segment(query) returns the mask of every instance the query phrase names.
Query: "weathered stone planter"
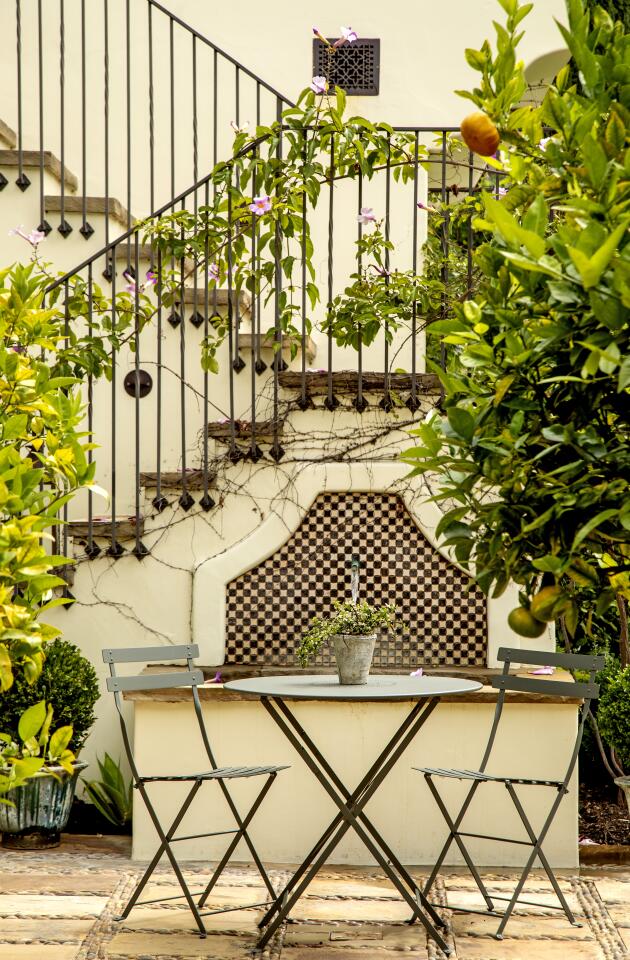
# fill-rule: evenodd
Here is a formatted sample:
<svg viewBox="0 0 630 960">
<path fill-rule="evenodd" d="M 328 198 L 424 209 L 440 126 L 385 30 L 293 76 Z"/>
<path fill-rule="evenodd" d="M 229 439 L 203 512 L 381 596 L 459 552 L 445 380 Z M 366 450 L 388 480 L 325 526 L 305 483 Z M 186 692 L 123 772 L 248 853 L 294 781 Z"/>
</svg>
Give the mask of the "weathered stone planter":
<svg viewBox="0 0 630 960">
<path fill-rule="evenodd" d="M 57 846 L 60 842 L 60 834 L 67 824 L 75 791 L 78 775 L 88 765 L 84 763 L 76 763 L 73 775 L 69 775 L 61 766 L 50 767 L 57 776 L 35 777 L 23 786 L 7 793 L 4 798 L 11 801 L 15 806 L 0 804 L 0 832 L 2 832 L 2 845 L 14 849 L 43 849 Z"/>
<path fill-rule="evenodd" d="M 624 791 L 624 792 L 629 811 L 630 813 L 630 776 L 623 776 L 615 779 L 614 783 Z"/>
<path fill-rule="evenodd" d="M 333 637 L 333 644 L 340 684 L 345 685 L 367 684 L 377 636 L 376 634 L 361 636 L 339 634 Z"/>
</svg>

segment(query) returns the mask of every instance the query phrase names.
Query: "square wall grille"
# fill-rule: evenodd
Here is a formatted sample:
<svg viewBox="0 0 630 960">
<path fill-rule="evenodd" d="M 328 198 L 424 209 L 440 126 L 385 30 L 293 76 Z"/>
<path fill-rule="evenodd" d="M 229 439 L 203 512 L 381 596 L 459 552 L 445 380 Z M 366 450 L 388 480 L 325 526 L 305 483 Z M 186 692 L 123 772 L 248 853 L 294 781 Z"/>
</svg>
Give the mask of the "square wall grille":
<svg viewBox="0 0 630 960">
<path fill-rule="evenodd" d="M 329 84 L 341 87 L 350 96 L 376 96 L 379 92 L 380 58 L 380 39 L 359 39 L 352 43 L 347 43 L 336 50 L 333 54 L 329 54 L 328 49 L 320 40 L 314 39 L 313 44 L 313 76 L 327 76 Z M 329 39 L 332 44 L 335 39 Z"/>
</svg>

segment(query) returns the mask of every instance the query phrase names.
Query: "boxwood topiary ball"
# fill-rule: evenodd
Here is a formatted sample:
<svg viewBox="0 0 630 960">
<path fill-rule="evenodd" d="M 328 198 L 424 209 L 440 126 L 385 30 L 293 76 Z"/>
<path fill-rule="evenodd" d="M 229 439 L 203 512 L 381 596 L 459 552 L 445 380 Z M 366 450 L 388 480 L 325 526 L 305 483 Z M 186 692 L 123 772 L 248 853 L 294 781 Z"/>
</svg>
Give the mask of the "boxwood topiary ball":
<svg viewBox="0 0 630 960">
<path fill-rule="evenodd" d="M 28 684 L 22 672 L 16 671 L 13 685 L 0 696 L 0 730 L 17 739 L 18 722 L 21 715 L 29 706 L 43 699 L 52 704 L 54 712 L 51 732 L 64 725 L 72 725 L 74 733 L 69 747 L 77 752 L 83 744 L 95 719 L 93 708 L 100 695 L 97 675 L 90 661 L 84 656 L 76 645 L 58 638 L 45 645 L 45 660 L 41 675 L 34 684 Z"/>
</svg>

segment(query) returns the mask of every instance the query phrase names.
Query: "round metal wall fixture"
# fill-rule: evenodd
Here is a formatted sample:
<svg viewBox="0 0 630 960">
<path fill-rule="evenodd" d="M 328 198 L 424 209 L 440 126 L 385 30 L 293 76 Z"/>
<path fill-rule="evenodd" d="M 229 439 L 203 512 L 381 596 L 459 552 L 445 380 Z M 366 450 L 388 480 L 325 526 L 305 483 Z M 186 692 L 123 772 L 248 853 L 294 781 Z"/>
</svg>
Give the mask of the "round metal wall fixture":
<svg viewBox="0 0 630 960">
<path fill-rule="evenodd" d="M 151 392 L 153 384 L 152 377 L 147 371 L 141 369 L 137 371 L 134 370 L 127 373 L 123 382 L 126 393 L 133 397 L 145 398 Z"/>
</svg>

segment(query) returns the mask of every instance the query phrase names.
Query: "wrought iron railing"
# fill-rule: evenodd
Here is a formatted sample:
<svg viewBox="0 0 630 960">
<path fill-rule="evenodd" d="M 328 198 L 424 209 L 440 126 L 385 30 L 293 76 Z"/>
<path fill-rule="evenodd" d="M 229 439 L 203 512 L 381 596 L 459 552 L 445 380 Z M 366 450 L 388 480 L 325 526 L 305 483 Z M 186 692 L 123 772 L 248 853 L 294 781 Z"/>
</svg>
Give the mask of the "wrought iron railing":
<svg viewBox="0 0 630 960">
<path fill-rule="evenodd" d="M 172 257 L 142 243 L 142 233 L 132 227 L 54 283 L 70 305 L 74 283 L 82 282 L 85 308 L 68 322 L 89 325 L 101 308 L 97 284 L 114 301 L 130 275 L 141 278 L 140 261 L 144 255 L 156 280 L 151 321 L 146 325 L 139 309 L 139 280 L 135 287 L 135 320 L 125 344 L 111 347 L 112 379 L 86 385 L 86 425 L 98 444 L 99 482 L 109 490 L 111 499 L 106 516 L 97 518 L 91 493 L 80 532 L 88 557 L 100 553 L 99 537 L 108 538 L 107 553 L 116 558 L 126 551 L 120 540 L 134 540 L 132 551 L 139 559 L 148 552 L 142 536 L 146 512 L 157 514 L 169 506 L 188 511 L 196 502 L 207 512 L 214 508 L 213 485 L 219 464 L 265 458 L 279 463 L 285 455 L 283 428 L 291 411 L 306 411 L 315 403 L 334 411 L 342 398 L 361 414 L 372 404 L 386 411 L 406 406 L 411 418 L 429 396 L 433 404 L 440 399 L 437 378 L 425 371 L 425 350 L 418 348 L 428 318 L 414 300 L 409 325 L 392 339 L 382 335 L 370 347 L 339 348 L 331 331 L 322 332 L 329 302 L 346 286 L 348 277 L 357 267 L 357 213 L 368 203 L 381 213 L 384 232 L 396 244 L 388 267 L 421 273 L 428 218 L 436 217 L 435 235 L 441 248 L 442 314 L 446 315 L 455 283 L 459 284 L 457 296 L 470 294 L 473 282 L 472 251 L 474 240 L 470 219 L 458 239 L 459 276 L 449 276 L 449 203 L 455 195 L 473 193 L 484 170 L 467 151 L 454 156 L 449 144 L 450 128 L 414 127 L 403 129 L 412 145 L 412 174 L 405 184 L 394 179 L 389 164 L 368 180 L 361 177 L 339 181 L 331 174 L 316 208 L 304 202 L 302 216 L 313 241 L 323 304 L 314 314 L 306 303 L 304 257 L 296 256 L 294 283 L 300 309 L 296 332 L 288 336 L 281 323 L 279 302 L 284 277 L 276 262 L 273 289 L 266 305 L 257 291 L 249 292 L 229 270 L 225 289 L 219 289 L 211 276 L 209 256 L 184 255 L 177 261 L 174 281 Z M 208 208 L 213 193 L 212 174 L 208 174 L 157 210 L 142 228 L 145 234 L 173 211 Z M 219 373 L 201 369 L 202 346 L 218 317 L 223 317 L 228 333 L 218 353 Z M 256 260 L 256 223 L 248 239 L 250 257 Z M 235 229 L 228 206 L 228 238 Z"/>
<path fill-rule="evenodd" d="M 72 231 L 68 213 L 80 214 L 80 232 L 87 240 L 95 230 L 89 216 L 96 211 L 105 213 L 105 244 L 113 237 L 115 213 L 119 230 L 167 202 L 210 169 L 229 147 L 232 122 L 270 123 L 290 100 L 155 0 L 3 0 L 4 54 L 0 65 L 1 119 L 16 131 L 16 183 L 23 192 L 31 187 L 28 169 L 39 168 L 39 228 L 49 233 L 54 218 L 47 209 L 46 174 L 55 169 L 59 180 L 56 229 L 66 238 Z"/>
</svg>

